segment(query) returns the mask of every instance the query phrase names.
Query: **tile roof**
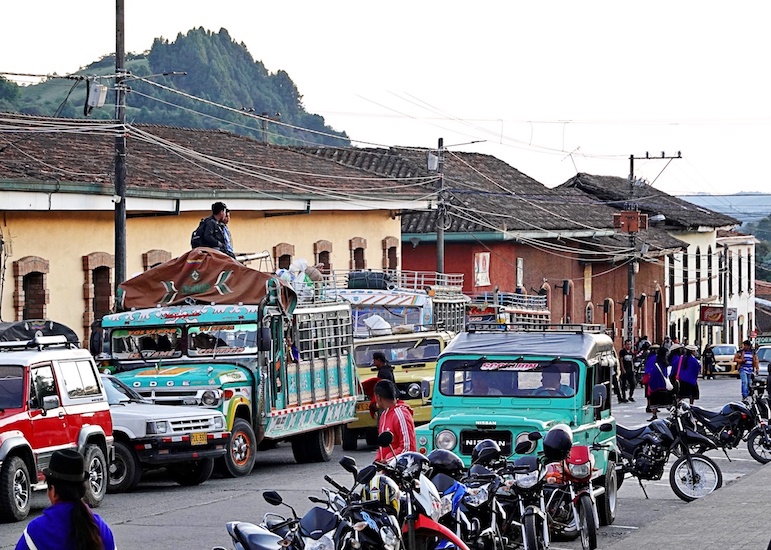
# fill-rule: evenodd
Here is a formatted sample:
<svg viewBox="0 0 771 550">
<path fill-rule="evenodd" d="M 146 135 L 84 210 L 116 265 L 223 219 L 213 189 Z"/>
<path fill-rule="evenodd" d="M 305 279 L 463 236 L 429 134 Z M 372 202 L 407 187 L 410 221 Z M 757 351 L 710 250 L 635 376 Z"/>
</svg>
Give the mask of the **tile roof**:
<svg viewBox="0 0 771 550">
<path fill-rule="evenodd" d="M 445 151 L 443 164 L 444 184 L 450 216 L 448 232 L 474 232 L 606 229 L 612 228 L 612 210 L 584 193 L 569 189 L 550 189 L 504 162 L 490 155 Z M 428 176 L 436 173 L 427 171 L 427 155 L 436 151 L 431 149 L 393 147 L 389 149 L 346 149 L 327 147 L 305 148 L 314 151 L 316 155 L 349 165 L 363 168 L 373 173 L 390 176 L 403 174 Z M 407 233 L 435 232 L 435 212 L 407 212 L 402 215 L 402 232 Z M 434 186 L 438 190 L 438 179 Z"/>
<path fill-rule="evenodd" d="M 167 191 L 173 198 L 185 193 L 218 190 L 250 197 L 256 192 L 263 195 L 317 198 L 376 198 L 413 200 L 427 195 L 426 183 L 417 180 L 398 181 L 399 171 L 384 177 L 358 167 L 336 162 L 299 149 L 265 144 L 248 137 L 222 131 L 150 125 L 130 126 L 127 148 L 127 186 L 129 190 Z M 110 122 L 32 117 L 15 114 L 0 114 L 0 181 L 23 183 L 53 182 L 102 185 L 111 189 L 113 184 L 114 136 L 109 130 L 97 130 Z M 69 132 L 28 132 L 26 126 L 40 122 L 70 128 Z"/>
<path fill-rule="evenodd" d="M 609 176 L 600 176 L 583 173 L 578 174 L 557 188 L 578 189 L 607 204 L 619 210 L 623 209 L 632 196 L 640 210 L 651 215 L 662 214 L 666 217 L 665 225 L 671 226 L 678 226 L 683 229 L 693 229 L 700 226 L 713 227 L 721 227 L 732 226 L 740 224 L 738 219 L 716 212 L 667 194 L 649 185 L 631 187 L 628 178 Z"/>
</svg>

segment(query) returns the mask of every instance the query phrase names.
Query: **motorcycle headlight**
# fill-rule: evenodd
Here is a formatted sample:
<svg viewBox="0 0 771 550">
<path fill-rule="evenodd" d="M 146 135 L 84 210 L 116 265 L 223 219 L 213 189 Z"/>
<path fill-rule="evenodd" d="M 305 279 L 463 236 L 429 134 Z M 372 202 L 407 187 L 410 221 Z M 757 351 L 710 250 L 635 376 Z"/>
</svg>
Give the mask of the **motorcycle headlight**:
<svg viewBox="0 0 771 550">
<path fill-rule="evenodd" d="M 387 526 L 384 526 L 380 528 L 379 532 L 382 543 L 385 550 L 394 550 L 397 546 L 399 541 L 397 536 L 396 536 L 391 528 Z"/>
<path fill-rule="evenodd" d="M 453 449 L 457 442 L 457 438 L 453 432 L 449 430 L 443 430 L 437 434 L 435 439 L 436 447 L 440 449 L 449 450 Z"/>
<path fill-rule="evenodd" d="M 514 480 L 514 484 L 519 487 L 524 489 L 528 489 L 534 486 L 538 481 L 538 470 L 532 472 L 526 473 L 520 473 L 516 474 Z"/>
<path fill-rule="evenodd" d="M 592 469 L 590 463 L 585 463 L 581 464 L 570 464 L 568 465 L 571 476 L 578 479 L 582 479 L 587 478 L 591 475 Z"/>
<path fill-rule="evenodd" d="M 218 405 L 220 400 L 219 392 L 215 390 L 207 390 L 202 393 L 201 400 L 202 404 L 208 407 L 214 407 Z"/>
<path fill-rule="evenodd" d="M 448 494 L 441 497 L 440 510 L 440 518 L 452 512 L 452 495 Z"/>
<path fill-rule="evenodd" d="M 476 488 L 468 488 L 465 496 L 464 497 L 464 502 L 467 506 L 474 507 L 479 507 L 485 503 L 488 499 L 488 485 L 486 485 Z"/>
<path fill-rule="evenodd" d="M 335 546 L 333 541 L 329 534 L 326 534 L 316 540 L 310 539 L 306 540 L 305 545 L 305 550 L 335 550 Z"/>
</svg>

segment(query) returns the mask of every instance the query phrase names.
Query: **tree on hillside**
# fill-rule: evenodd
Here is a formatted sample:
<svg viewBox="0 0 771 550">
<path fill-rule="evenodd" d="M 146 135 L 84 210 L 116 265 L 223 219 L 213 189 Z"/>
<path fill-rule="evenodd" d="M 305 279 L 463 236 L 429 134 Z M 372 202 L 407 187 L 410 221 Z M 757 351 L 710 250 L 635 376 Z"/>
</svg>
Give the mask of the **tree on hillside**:
<svg viewBox="0 0 771 550">
<path fill-rule="evenodd" d="M 756 261 L 756 278 L 765 281 L 771 282 L 771 214 L 757 222 L 747 224 L 746 228 L 748 232 L 755 236 L 760 241 L 756 245 L 755 249 Z"/>
</svg>

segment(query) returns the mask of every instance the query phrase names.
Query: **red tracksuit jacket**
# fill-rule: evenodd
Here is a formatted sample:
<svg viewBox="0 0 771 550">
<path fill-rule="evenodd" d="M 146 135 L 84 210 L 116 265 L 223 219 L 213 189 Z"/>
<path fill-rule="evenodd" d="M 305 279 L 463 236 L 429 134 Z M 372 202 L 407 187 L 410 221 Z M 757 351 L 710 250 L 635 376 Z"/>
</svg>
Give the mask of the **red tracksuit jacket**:
<svg viewBox="0 0 771 550">
<path fill-rule="evenodd" d="M 416 439 L 412 408 L 402 401 L 398 401 L 395 405 L 383 411 L 379 419 L 378 428 L 379 434 L 389 430 L 393 435 L 393 441 L 392 446 L 396 455 L 409 451 L 416 451 Z M 394 455 L 389 447 L 381 448 L 378 449 L 376 457 L 377 461 L 385 462 L 391 459 Z"/>
</svg>

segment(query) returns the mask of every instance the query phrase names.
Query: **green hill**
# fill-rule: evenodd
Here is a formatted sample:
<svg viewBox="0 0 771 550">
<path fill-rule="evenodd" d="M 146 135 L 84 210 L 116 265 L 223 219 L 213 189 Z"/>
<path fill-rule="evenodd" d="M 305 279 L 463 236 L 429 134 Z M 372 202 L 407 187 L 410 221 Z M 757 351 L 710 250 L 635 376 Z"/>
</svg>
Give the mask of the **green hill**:
<svg viewBox="0 0 771 550">
<path fill-rule="evenodd" d="M 225 130 L 262 139 L 265 135 L 271 143 L 292 145 L 323 144 L 338 146 L 351 145 L 348 136 L 327 126 L 322 116 L 306 112 L 302 103 L 302 96 L 288 74 L 283 69 L 271 74 L 260 61 L 255 61 L 243 43 L 237 44 L 224 28 L 217 33 L 198 28 L 179 34 L 173 42 L 157 38 L 148 53 L 127 55 L 126 67 L 134 78 L 169 72 L 187 72 L 185 76 L 149 76 L 150 81 L 238 111 L 234 112 L 175 93 L 135 78 L 128 82 L 131 90 L 127 96 L 126 119 L 130 122 Z M 45 116 L 83 118 L 86 93 L 85 81 L 52 78 L 35 85 L 21 87 L 0 77 L 0 110 Z M 115 75 L 115 57 L 106 56 L 77 72 L 79 76 L 95 77 Z M 114 93 L 109 91 L 105 106 L 90 113 L 90 118 L 110 119 L 114 117 Z M 250 116 L 264 113 L 296 128 L 270 122 L 266 124 Z M 98 81 L 112 89 L 114 78 L 104 78 Z"/>
</svg>

